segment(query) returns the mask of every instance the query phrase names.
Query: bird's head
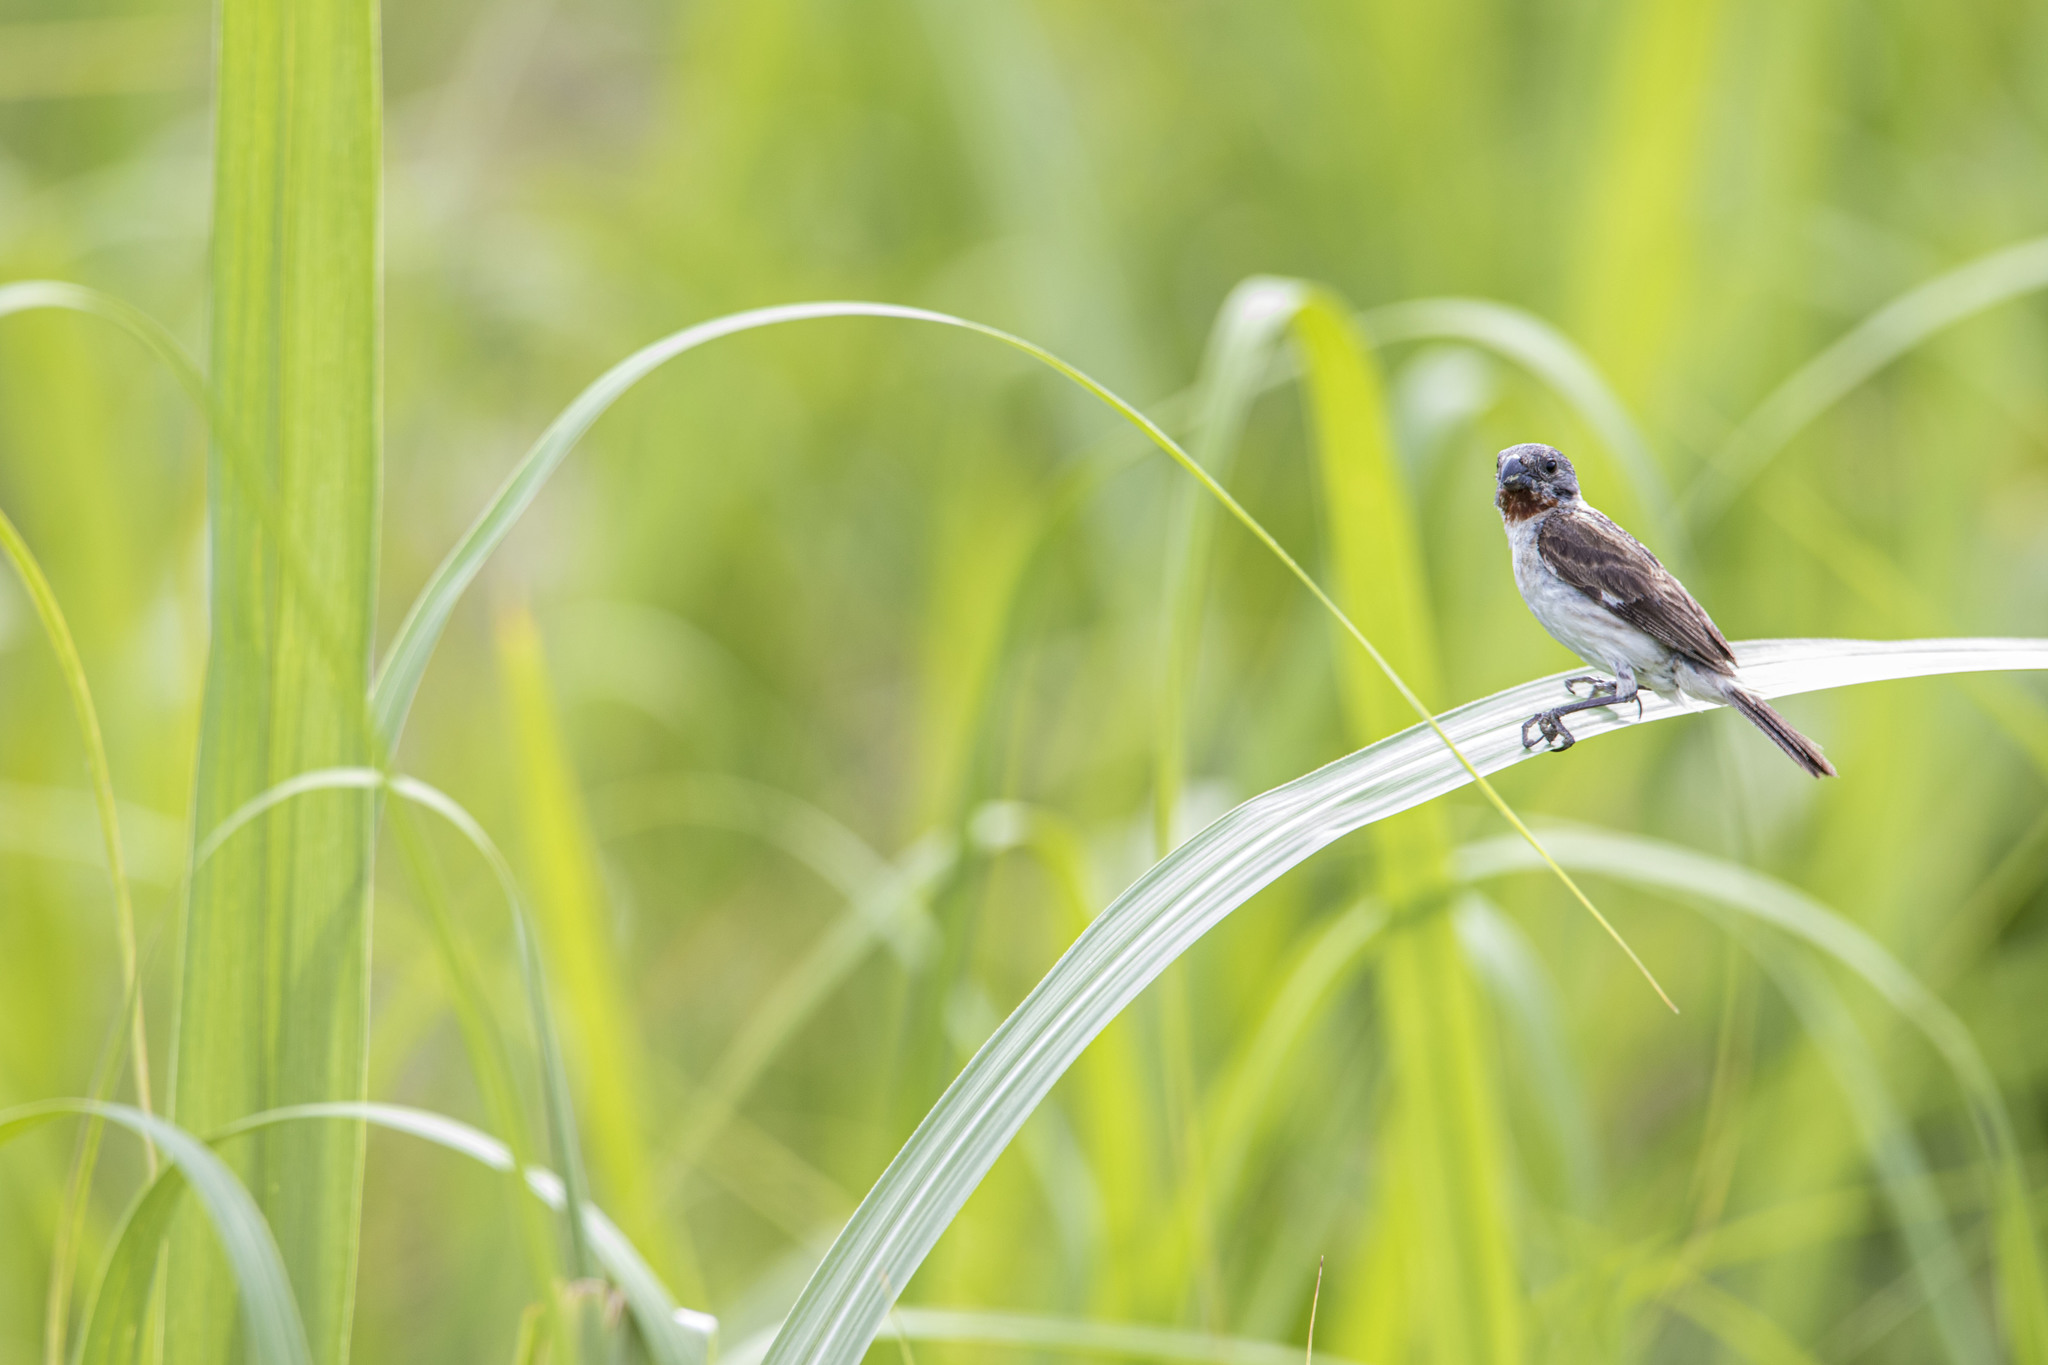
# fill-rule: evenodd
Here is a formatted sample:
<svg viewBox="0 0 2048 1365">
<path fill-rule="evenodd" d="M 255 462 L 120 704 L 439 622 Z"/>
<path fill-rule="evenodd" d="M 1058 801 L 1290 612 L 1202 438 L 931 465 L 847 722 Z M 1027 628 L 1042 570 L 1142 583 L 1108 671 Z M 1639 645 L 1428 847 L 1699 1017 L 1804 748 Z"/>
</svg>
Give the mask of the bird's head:
<svg viewBox="0 0 2048 1365">
<path fill-rule="evenodd" d="M 1522 520 L 1578 498 L 1579 488 L 1572 464 L 1561 452 L 1547 445 L 1528 443 L 1505 448 L 1498 454 L 1496 504 L 1510 521 Z"/>
</svg>

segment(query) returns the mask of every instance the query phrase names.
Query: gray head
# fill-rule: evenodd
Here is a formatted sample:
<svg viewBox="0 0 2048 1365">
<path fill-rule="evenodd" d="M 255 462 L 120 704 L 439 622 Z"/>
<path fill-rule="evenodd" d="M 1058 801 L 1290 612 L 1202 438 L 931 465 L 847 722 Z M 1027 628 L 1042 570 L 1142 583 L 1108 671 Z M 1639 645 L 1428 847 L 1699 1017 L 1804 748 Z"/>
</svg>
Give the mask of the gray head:
<svg viewBox="0 0 2048 1365">
<path fill-rule="evenodd" d="M 1550 446 L 1534 443 L 1524 443 L 1502 450 L 1497 457 L 1497 481 L 1496 504 L 1511 520 L 1533 515 L 1580 496 L 1573 464 L 1561 452 Z"/>
</svg>

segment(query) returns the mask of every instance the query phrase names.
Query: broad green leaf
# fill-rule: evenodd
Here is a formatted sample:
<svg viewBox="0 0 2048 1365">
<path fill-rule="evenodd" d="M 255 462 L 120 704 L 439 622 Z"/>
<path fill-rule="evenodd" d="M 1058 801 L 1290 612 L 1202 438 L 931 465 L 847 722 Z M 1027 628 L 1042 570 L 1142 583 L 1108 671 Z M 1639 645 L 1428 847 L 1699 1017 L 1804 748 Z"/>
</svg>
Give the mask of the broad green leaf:
<svg viewBox="0 0 2048 1365">
<path fill-rule="evenodd" d="M 297 771 L 369 762 L 375 747 L 363 705 L 369 682 L 381 476 L 381 108 L 378 14 L 374 0 L 224 0 L 218 10 L 211 377 L 218 423 L 209 474 L 210 639 L 192 824 L 203 833 L 251 797 Z M 173 1106 L 187 1129 L 207 1131 L 264 1108 L 362 1097 L 367 1035 L 372 793 L 340 789 L 289 805 L 195 872 L 185 910 Z M 337 1124 L 266 1133 L 238 1157 L 277 1235 L 318 1361 L 333 1365 L 348 1359 L 364 1142 L 360 1126 Z M 167 1339 L 176 1365 L 210 1365 L 225 1358 L 232 1334 L 225 1279 L 189 1238 L 174 1256 Z"/>
<path fill-rule="evenodd" d="M 188 1184 L 198 1196 L 230 1271 L 230 1294 L 239 1293 L 241 1321 L 252 1361 L 265 1365 L 307 1365 L 311 1358 L 299 1311 L 278 1246 L 255 1200 L 228 1166 L 188 1130 L 129 1106 L 89 1100 L 49 1100 L 0 1111 L 0 1143 L 65 1116 L 91 1116 L 126 1127 L 151 1143 L 169 1162 L 152 1189 L 172 1188 L 173 1194 L 160 1200 L 145 1195 L 129 1213 L 129 1227 L 140 1223 L 154 1233 L 152 1248 L 161 1243 L 175 1192 Z M 154 1249 L 145 1264 L 123 1265 L 116 1254 L 93 1299 L 83 1357 L 92 1363 L 130 1359 L 140 1334 L 156 1263 Z"/>
<path fill-rule="evenodd" d="M 1187 778 L 1184 770 L 1186 693 L 1194 667 L 1214 531 L 1215 503 L 1196 486 L 1177 486 L 1166 541 L 1163 647 L 1154 740 L 1154 817 L 1156 850 L 1163 855 L 1176 841 L 1176 807 Z M 1292 282 L 1256 276 L 1237 285 L 1223 305 L 1208 340 L 1200 378 L 1193 392 L 1195 424 L 1191 453 L 1218 483 L 1229 483 L 1251 404 L 1268 385 L 1280 340 L 1299 305 L 1299 287 Z"/>
<path fill-rule="evenodd" d="M 868 1194 L 809 1282 L 767 1357 L 777 1365 L 851 1365 L 865 1351 L 896 1297 L 1025 1119 L 1094 1036 L 1174 960 L 1252 894 L 1339 837 L 1464 785 L 1470 777 L 1429 728 L 1417 726 L 1245 802 L 1175 849 L 1105 909 L 964 1068 Z M 1793 640 L 1744 642 L 1736 650 L 1746 680 L 1767 698 L 1896 678 L 1963 672 L 2048 668 L 2048 641 L 1979 639 L 1893 642 Z M 1563 673 L 1522 685 L 1446 713 L 1438 723 L 1477 767 L 1490 773 L 1535 756 L 1521 747 L 1518 727 L 1527 716 L 1562 693 Z M 1582 740 L 1712 707 L 1652 698 L 1641 721 L 1607 712 L 1588 712 Z"/>
</svg>

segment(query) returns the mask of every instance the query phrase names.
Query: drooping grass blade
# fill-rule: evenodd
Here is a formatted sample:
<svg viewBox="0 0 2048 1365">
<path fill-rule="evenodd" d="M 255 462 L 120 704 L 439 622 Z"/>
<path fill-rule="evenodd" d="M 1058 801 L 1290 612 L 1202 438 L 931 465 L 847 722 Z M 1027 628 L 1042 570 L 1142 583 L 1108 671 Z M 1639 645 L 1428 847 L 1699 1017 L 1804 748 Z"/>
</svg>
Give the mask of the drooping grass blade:
<svg viewBox="0 0 2048 1365">
<path fill-rule="evenodd" d="M 0 1143 L 65 1116 L 91 1115 L 127 1128 L 151 1141 L 170 1163 L 130 1214 L 129 1227 L 142 1221 L 155 1236 L 147 1263 L 114 1261 L 98 1289 L 83 1352 L 87 1362 L 128 1357 L 113 1353 L 140 1334 L 156 1263 L 154 1247 L 160 1243 L 178 1191 L 188 1184 L 199 1197 L 230 1272 L 229 1294 L 239 1297 L 239 1316 L 253 1360 L 288 1365 L 308 1365 L 311 1358 L 297 1303 L 278 1246 L 255 1200 L 227 1165 L 188 1130 L 129 1106 L 85 1100 L 50 1100 L 0 1111 Z"/>
<path fill-rule="evenodd" d="M 1412 728 L 1238 806 L 1157 864 L 1105 909 L 964 1068 L 863 1201 L 806 1288 L 767 1358 L 776 1365 L 849 1365 L 859 1359 L 897 1295 L 1025 1119 L 1092 1038 L 1164 968 L 1255 892 L 1338 837 L 1464 785 L 1468 775 L 1429 729 Z M 1975 671 L 2048 669 L 2048 641 L 1979 639 L 1890 642 L 1795 640 L 1745 642 L 1736 649 L 1747 683 L 1771 697 L 1882 680 Z M 1439 722 L 1478 768 L 1492 772 L 1532 757 L 1518 738 L 1521 720 L 1562 692 L 1561 673 L 1508 690 L 1445 714 Z M 1655 699 L 1640 721 L 1592 711 L 1583 738 L 1712 708 Z"/>
</svg>

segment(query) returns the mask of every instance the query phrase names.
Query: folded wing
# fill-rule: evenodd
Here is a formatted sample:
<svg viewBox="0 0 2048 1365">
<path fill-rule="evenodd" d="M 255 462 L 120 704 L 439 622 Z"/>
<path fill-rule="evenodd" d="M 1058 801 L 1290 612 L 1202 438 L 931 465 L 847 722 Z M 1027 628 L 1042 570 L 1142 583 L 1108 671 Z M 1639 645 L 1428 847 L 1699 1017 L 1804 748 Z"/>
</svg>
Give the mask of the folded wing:
<svg viewBox="0 0 2048 1365">
<path fill-rule="evenodd" d="M 1719 673 L 1733 673 L 1735 660 L 1727 641 L 1700 605 L 1650 551 L 1602 513 L 1584 508 L 1558 509 L 1545 519 L 1537 535 L 1537 548 L 1545 564 L 1563 580 L 1675 652 Z"/>
</svg>

